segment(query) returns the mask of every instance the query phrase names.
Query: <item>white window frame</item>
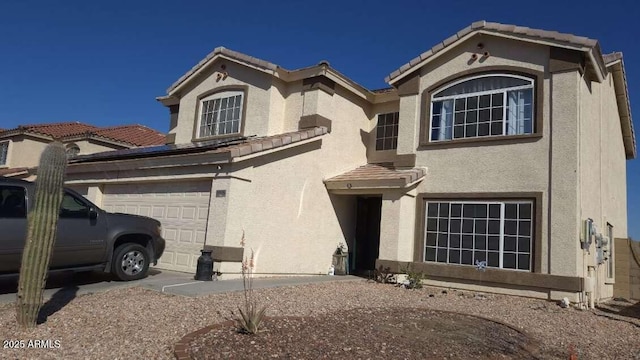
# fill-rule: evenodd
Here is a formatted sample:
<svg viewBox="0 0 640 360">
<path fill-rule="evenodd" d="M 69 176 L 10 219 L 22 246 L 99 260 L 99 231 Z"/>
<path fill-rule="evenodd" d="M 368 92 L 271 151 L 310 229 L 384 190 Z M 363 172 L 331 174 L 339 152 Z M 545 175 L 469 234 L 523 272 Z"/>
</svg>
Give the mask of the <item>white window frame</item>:
<svg viewBox="0 0 640 360">
<path fill-rule="evenodd" d="M 244 110 L 245 92 L 242 90 L 227 90 L 225 91 L 221 91 L 202 98 L 199 101 L 199 107 L 196 134 L 196 138 L 207 138 L 240 134 L 242 131 Z M 220 134 L 219 128 L 220 122 L 220 112 L 218 112 L 217 117 L 214 121 L 215 127 L 213 134 L 209 135 L 201 136 L 201 132 L 203 125 L 203 118 L 202 118 L 205 102 L 219 100 L 226 98 L 231 98 L 240 95 L 240 106 L 238 121 L 238 132 L 224 133 Z"/>
<path fill-rule="evenodd" d="M 606 223 L 607 231 L 607 235 L 609 238 L 609 251 L 607 263 L 606 275 L 605 279 L 606 279 L 605 283 L 609 284 L 613 284 L 615 281 L 615 257 L 614 259 L 615 251 L 615 243 L 613 234 L 614 232 L 614 226 L 608 222 Z"/>
<path fill-rule="evenodd" d="M 500 205 L 499 263 L 499 267 L 487 267 L 493 269 L 524 272 L 534 272 L 534 265 L 533 261 L 535 236 L 534 232 L 535 226 L 535 222 L 539 220 L 535 218 L 535 205 L 534 201 L 526 199 L 513 199 L 498 201 L 494 200 L 480 201 L 473 201 L 449 199 L 426 199 L 423 204 L 424 208 L 424 214 L 423 249 L 422 262 L 458 265 L 465 266 L 475 266 L 475 265 L 451 263 L 448 262 L 450 248 L 447 244 L 447 262 L 427 261 L 426 250 L 427 252 L 426 238 L 427 234 L 428 206 L 429 203 L 440 203 L 445 202 L 450 204 L 477 204 L 490 205 Z M 529 253 L 529 270 L 520 269 L 504 268 L 504 238 L 505 208 L 507 203 L 527 203 L 531 205 L 530 234 Z M 447 234 L 450 236 L 451 224 L 451 217 L 449 214 Z M 518 252 L 506 251 L 509 253 L 515 253 L 517 257 Z"/>
<path fill-rule="evenodd" d="M 505 136 L 515 136 L 507 134 L 507 128 L 506 124 L 507 120 L 507 92 L 512 91 L 531 89 L 532 96 L 531 98 L 532 116 L 531 121 L 532 133 L 535 133 L 535 101 L 535 80 L 530 77 L 505 73 L 492 73 L 466 77 L 449 83 L 433 92 L 430 100 L 429 125 L 428 138 L 430 142 L 443 142 L 460 140 Z M 475 96 L 499 94 L 497 93 L 503 93 L 502 134 L 498 135 L 492 135 L 489 131 L 489 135 L 457 138 L 453 138 L 453 124 L 452 127 L 452 139 L 432 140 L 433 116 L 433 105 L 435 101 L 453 100 L 455 105 L 455 99 L 467 98 Z M 473 80 L 491 77 L 509 77 L 529 81 L 529 85 L 518 86 L 499 89 L 439 97 L 435 95 L 461 83 Z M 531 135 L 529 134 L 517 134 L 520 135 Z M 454 117 L 455 115 L 455 106 L 454 108 Z"/>
<path fill-rule="evenodd" d="M 6 143 L 6 154 L 4 163 L 0 163 L 0 168 L 8 167 L 9 165 L 9 156 L 10 152 L 11 142 L 10 140 L 3 140 L 5 141 L 0 141 L 0 146 L 5 146 Z"/>
</svg>

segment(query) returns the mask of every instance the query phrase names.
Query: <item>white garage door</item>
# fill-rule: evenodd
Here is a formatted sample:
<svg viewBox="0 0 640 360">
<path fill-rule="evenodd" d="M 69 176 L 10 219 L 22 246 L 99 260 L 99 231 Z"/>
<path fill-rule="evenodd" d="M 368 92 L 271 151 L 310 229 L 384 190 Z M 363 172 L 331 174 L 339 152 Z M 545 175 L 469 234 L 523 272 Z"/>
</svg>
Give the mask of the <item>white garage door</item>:
<svg viewBox="0 0 640 360">
<path fill-rule="evenodd" d="M 103 195 L 103 208 L 108 211 L 148 216 L 159 220 L 162 224 L 163 237 L 166 241 L 166 248 L 156 267 L 164 269 L 191 272 L 195 272 L 197 261 L 204 243 L 211 185 L 211 181 L 198 181 L 196 182 L 179 182 L 136 184 L 105 185 Z"/>
</svg>

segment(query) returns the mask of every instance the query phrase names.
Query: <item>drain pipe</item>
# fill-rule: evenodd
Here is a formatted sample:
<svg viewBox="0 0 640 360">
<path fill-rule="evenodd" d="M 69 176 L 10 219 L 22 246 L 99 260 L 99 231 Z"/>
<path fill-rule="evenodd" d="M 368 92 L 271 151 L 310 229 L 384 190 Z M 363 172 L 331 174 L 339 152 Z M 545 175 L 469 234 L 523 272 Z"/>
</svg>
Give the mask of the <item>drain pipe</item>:
<svg viewBox="0 0 640 360">
<path fill-rule="evenodd" d="M 595 279 L 595 267 L 593 266 L 588 266 L 588 280 L 589 278 L 588 287 L 589 308 L 594 309 L 595 307 L 595 292 L 596 288 Z"/>
</svg>

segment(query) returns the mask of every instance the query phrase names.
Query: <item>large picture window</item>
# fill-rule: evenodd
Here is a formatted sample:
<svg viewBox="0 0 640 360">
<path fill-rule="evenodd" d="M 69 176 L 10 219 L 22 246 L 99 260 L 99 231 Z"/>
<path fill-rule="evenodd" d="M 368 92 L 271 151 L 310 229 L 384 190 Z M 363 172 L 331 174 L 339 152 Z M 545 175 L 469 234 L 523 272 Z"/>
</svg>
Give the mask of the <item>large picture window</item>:
<svg viewBox="0 0 640 360">
<path fill-rule="evenodd" d="M 468 138 L 495 136 L 533 134 L 534 130 L 533 108 L 534 100 L 533 96 L 534 86 L 534 80 L 523 76 L 502 74 L 491 74 L 478 76 L 455 82 L 444 87 L 434 93 L 431 100 L 431 124 L 430 141 L 434 142 Z"/>
<path fill-rule="evenodd" d="M 223 91 L 201 99 L 200 110 L 200 121 L 198 137 L 206 137 L 233 134 L 239 133 L 241 128 L 243 101 L 243 91 Z"/>
<path fill-rule="evenodd" d="M 425 203 L 426 209 L 426 223 L 424 261 L 466 265 L 476 265 L 485 261 L 487 267 L 531 271 L 532 267 L 531 261 L 533 214 L 533 201 L 497 201 L 493 202 L 455 201 L 441 201 L 433 202 L 429 201 Z"/>
</svg>

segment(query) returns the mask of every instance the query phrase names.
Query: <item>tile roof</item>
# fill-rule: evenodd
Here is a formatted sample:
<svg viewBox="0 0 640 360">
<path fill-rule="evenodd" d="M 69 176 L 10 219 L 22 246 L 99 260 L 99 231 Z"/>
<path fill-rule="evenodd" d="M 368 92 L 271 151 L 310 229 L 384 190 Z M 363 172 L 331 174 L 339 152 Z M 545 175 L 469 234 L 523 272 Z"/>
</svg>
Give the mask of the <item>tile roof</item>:
<svg viewBox="0 0 640 360">
<path fill-rule="evenodd" d="M 16 128 L 0 131 L 0 135 L 7 136 L 17 134 L 29 133 L 42 135 L 61 140 L 76 137 L 96 137 L 136 146 L 144 146 L 165 144 L 165 135 L 157 131 L 142 125 L 130 125 L 110 127 L 99 127 L 75 121 L 77 122 L 66 122 L 37 124 L 21 125 Z"/>
<path fill-rule="evenodd" d="M 284 146 L 323 135 L 328 132 L 327 128 L 323 126 L 306 129 L 293 132 L 259 138 L 249 140 L 243 143 L 218 149 L 213 152 L 229 152 L 231 158 L 236 158 L 263 151 Z"/>
<path fill-rule="evenodd" d="M 159 132 L 145 126 L 135 124 L 137 125 L 130 125 L 102 128 L 98 129 L 93 132 L 97 136 L 124 142 L 138 146 L 147 146 L 165 144 L 165 134 Z"/>
<path fill-rule="evenodd" d="M 392 87 L 388 87 L 384 88 L 371 90 L 372 93 L 380 94 L 384 93 L 388 93 L 396 91 L 396 88 Z"/>
<path fill-rule="evenodd" d="M 599 45 L 597 40 L 571 34 L 531 28 L 521 26 L 492 22 L 488 22 L 483 20 L 475 22 L 444 40 L 402 66 L 385 78 L 385 82 L 390 82 L 397 78 L 404 73 L 412 70 L 425 60 L 444 50 L 458 40 L 471 33 L 482 30 L 495 33 L 499 33 L 542 40 L 548 40 L 578 47 L 593 48 L 597 54 L 596 58 L 596 62 L 602 62 L 602 56 Z M 600 71 L 604 71 L 604 63 L 594 65 L 599 67 Z"/>
<path fill-rule="evenodd" d="M 170 144 L 159 146 L 144 147 L 135 149 L 127 149 L 110 151 L 78 156 L 68 162 L 72 164 L 129 159 L 136 159 L 175 155 L 192 153 L 229 154 L 229 160 L 285 146 L 321 136 L 328 133 L 327 127 L 321 126 L 287 133 L 264 137 L 247 138 L 239 137 L 193 144 Z"/>
<path fill-rule="evenodd" d="M 348 189 L 388 188 L 390 187 L 399 188 L 403 188 L 411 184 L 424 178 L 426 171 L 424 168 L 398 169 L 394 167 L 392 163 L 375 163 L 361 166 L 355 169 L 325 180 L 326 187 L 329 189 Z"/>
<path fill-rule="evenodd" d="M 622 60 L 623 56 L 622 52 L 612 52 L 614 53 L 605 54 L 603 55 L 603 59 L 606 65 L 610 65 L 609 64 L 618 60 Z"/>
</svg>

